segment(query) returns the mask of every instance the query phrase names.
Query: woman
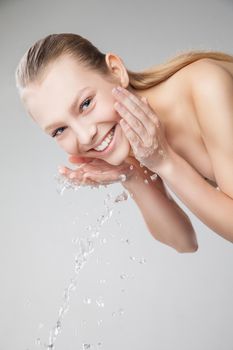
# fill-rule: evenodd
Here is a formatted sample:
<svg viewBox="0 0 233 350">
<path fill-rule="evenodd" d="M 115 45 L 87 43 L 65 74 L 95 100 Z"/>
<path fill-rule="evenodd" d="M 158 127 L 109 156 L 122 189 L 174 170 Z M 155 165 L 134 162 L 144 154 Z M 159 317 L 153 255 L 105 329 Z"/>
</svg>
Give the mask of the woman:
<svg viewBox="0 0 233 350">
<path fill-rule="evenodd" d="M 21 60 L 16 71 L 16 79 L 21 98 L 28 113 L 41 128 L 45 132 L 54 137 L 60 146 L 70 155 L 69 159 L 72 164 L 83 164 L 75 169 L 64 167 L 59 172 L 78 183 L 85 185 L 109 184 L 123 179 L 122 184 L 130 193 L 141 211 L 148 228 L 155 239 L 174 248 L 179 252 L 195 252 L 198 248 L 197 238 L 189 217 L 177 204 L 166 190 L 164 182 L 190 210 L 204 223 L 223 238 L 233 242 L 233 73 L 233 56 L 221 52 L 195 51 L 181 54 L 167 62 L 138 73 L 128 70 L 119 56 L 112 53 L 103 54 L 85 38 L 74 34 L 54 34 L 38 41 L 28 50 Z"/>
</svg>

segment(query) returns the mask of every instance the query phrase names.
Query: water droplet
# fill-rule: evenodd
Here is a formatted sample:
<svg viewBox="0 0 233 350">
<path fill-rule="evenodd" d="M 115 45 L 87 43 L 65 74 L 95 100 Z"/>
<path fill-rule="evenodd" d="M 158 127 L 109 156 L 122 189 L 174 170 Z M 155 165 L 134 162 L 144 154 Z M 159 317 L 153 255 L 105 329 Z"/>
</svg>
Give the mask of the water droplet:
<svg viewBox="0 0 233 350">
<path fill-rule="evenodd" d="M 100 298 L 96 299 L 96 302 L 99 307 L 104 307 L 104 301 L 102 297 L 98 297 Z"/>
<path fill-rule="evenodd" d="M 43 323 L 39 323 L 38 328 L 38 329 L 42 329 L 44 326 L 44 324 Z"/>
<path fill-rule="evenodd" d="M 146 259 L 145 258 L 141 258 L 139 261 L 140 264 L 145 264 L 146 263 Z"/>
<path fill-rule="evenodd" d="M 83 300 L 84 303 L 87 304 L 91 304 L 92 300 L 91 302 L 91 298 L 87 297 L 86 296 Z"/>
<path fill-rule="evenodd" d="M 124 174 L 120 174 L 119 177 L 120 181 L 124 182 L 125 180 L 126 182 L 126 175 Z"/>
<path fill-rule="evenodd" d="M 85 327 L 87 324 L 87 320 L 82 320 L 81 323 L 81 327 Z"/>
<path fill-rule="evenodd" d="M 164 155 L 164 151 L 163 150 L 159 150 L 158 152 L 160 155 Z"/>
<path fill-rule="evenodd" d="M 124 201 L 128 199 L 128 194 L 124 191 L 116 197 L 115 201 L 116 203 L 119 202 Z"/>
<path fill-rule="evenodd" d="M 122 242 L 128 244 L 130 244 L 130 240 L 128 238 L 124 239 L 126 238 L 122 238 L 121 241 Z"/>
<path fill-rule="evenodd" d="M 118 313 L 121 317 L 124 313 L 124 309 L 120 308 L 118 311 Z"/>
<path fill-rule="evenodd" d="M 94 231 L 93 233 L 92 231 L 91 237 L 93 238 L 97 238 L 99 236 L 100 232 L 98 231 Z"/>
<path fill-rule="evenodd" d="M 100 241 L 101 244 L 106 244 L 107 240 L 106 238 L 102 238 Z"/>
<path fill-rule="evenodd" d="M 122 227 L 122 223 L 117 220 L 115 220 L 116 224 L 120 227 Z"/>
<path fill-rule="evenodd" d="M 145 179 L 144 182 L 146 184 L 148 184 L 149 183 L 147 179 Z"/>
<path fill-rule="evenodd" d="M 151 180 L 153 181 L 157 180 L 158 175 L 156 174 L 154 174 L 150 176 Z"/>
<path fill-rule="evenodd" d="M 144 174 L 147 174 L 149 172 L 146 170 L 144 170 Z"/>
<path fill-rule="evenodd" d="M 37 346 L 41 345 L 41 339 L 39 338 L 37 338 L 35 342 L 36 347 Z"/>
<path fill-rule="evenodd" d="M 130 165 L 130 170 L 133 170 L 134 168 L 134 166 L 132 165 Z"/>
<path fill-rule="evenodd" d="M 104 321 L 100 319 L 100 320 L 97 321 L 97 325 L 100 326 L 101 326 L 103 322 Z"/>
<path fill-rule="evenodd" d="M 106 282 L 106 280 L 104 279 L 102 279 L 98 282 L 101 284 L 105 284 Z"/>
<path fill-rule="evenodd" d="M 130 259 L 133 261 L 137 260 L 136 259 L 136 257 L 132 256 L 130 256 Z"/>
</svg>

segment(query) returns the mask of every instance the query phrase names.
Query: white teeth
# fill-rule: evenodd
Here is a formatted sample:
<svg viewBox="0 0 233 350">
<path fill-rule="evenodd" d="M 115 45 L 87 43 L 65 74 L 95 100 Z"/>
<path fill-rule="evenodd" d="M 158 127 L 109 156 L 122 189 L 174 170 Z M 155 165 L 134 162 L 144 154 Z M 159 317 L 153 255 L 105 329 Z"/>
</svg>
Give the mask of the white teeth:
<svg viewBox="0 0 233 350">
<path fill-rule="evenodd" d="M 102 142 L 100 145 L 93 149 L 97 151 L 102 151 L 107 148 L 107 147 L 111 141 L 113 137 L 114 133 L 114 130 L 112 130 L 106 137 Z"/>
</svg>

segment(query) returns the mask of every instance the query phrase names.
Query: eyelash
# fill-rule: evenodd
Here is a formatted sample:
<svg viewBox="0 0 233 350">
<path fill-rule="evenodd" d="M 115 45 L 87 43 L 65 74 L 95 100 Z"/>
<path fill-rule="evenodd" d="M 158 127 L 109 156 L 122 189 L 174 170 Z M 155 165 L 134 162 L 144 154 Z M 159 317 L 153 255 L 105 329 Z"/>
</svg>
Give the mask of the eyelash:
<svg viewBox="0 0 233 350">
<path fill-rule="evenodd" d="M 57 132 L 60 130 L 63 130 L 67 127 L 59 127 L 61 128 L 57 128 L 52 134 L 52 137 L 56 137 L 57 136 Z M 80 108 L 79 108 L 82 112 L 83 110 L 82 108 L 87 101 L 91 101 L 92 99 L 93 98 L 89 98 L 85 99 L 80 105 Z"/>
</svg>

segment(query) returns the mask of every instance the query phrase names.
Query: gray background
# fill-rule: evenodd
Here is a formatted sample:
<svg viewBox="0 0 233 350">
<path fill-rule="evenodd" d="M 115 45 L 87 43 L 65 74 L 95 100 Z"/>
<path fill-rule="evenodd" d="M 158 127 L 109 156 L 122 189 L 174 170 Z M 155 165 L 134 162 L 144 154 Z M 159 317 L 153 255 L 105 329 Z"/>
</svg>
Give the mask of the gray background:
<svg viewBox="0 0 233 350">
<path fill-rule="evenodd" d="M 76 192 L 67 189 L 61 197 L 57 192 L 54 176 L 60 164 L 68 165 L 67 158 L 63 151 L 26 116 L 15 89 L 14 71 L 20 57 L 34 41 L 50 33 L 73 32 L 88 38 L 104 52 L 113 51 L 121 56 L 128 68 L 139 70 L 163 61 L 182 50 L 191 49 L 215 49 L 233 53 L 232 43 L 233 31 L 233 1 L 208 0 L 198 1 L 179 0 L 125 1 L 61 1 L 8 0 L 0 2 L 0 67 L 1 167 L 0 274 L 1 278 L 0 299 L 1 306 L 0 321 L 0 350 L 21 350 L 42 348 L 48 340 L 50 329 L 55 325 L 65 289 L 74 273 L 74 259 L 76 248 L 72 240 L 77 237 L 86 237 L 88 224 L 95 225 L 97 217 L 104 213 L 104 200 L 109 191 L 114 196 L 122 192 L 122 188 L 119 184 L 99 190 L 81 189 Z M 140 349 L 175 350 L 233 350 L 233 308 L 232 304 L 233 286 L 232 280 L 233 246 L 208 228 L 190 213 L 188 209 L 173 195 L 182 208 L 189 214 L 198 236 L 199 250 L 194 254 L 180 254 L 171 248 L 156 241 L 147 230 L 139 210 L 132 199 L 115 205 L 111 219 L 103 226 L 94 250 L 79 276 L 78 289 L 71 293 L 70 308 L 64 318 L 61 331 L 56 342 L 56 349 L 70 350 L 81 349 L 83 343 L 97 344 L 102 341 L 102 349 L 115 350 Z M 104 299 L 104 307 L 99 307 L 96 302 L 100 296 Z M 87 297 L 91 299 L 90 305 L 83 302 Z M 147 259 L 143 265 L 138 262 L 140 258 Z"/>
</svg>

